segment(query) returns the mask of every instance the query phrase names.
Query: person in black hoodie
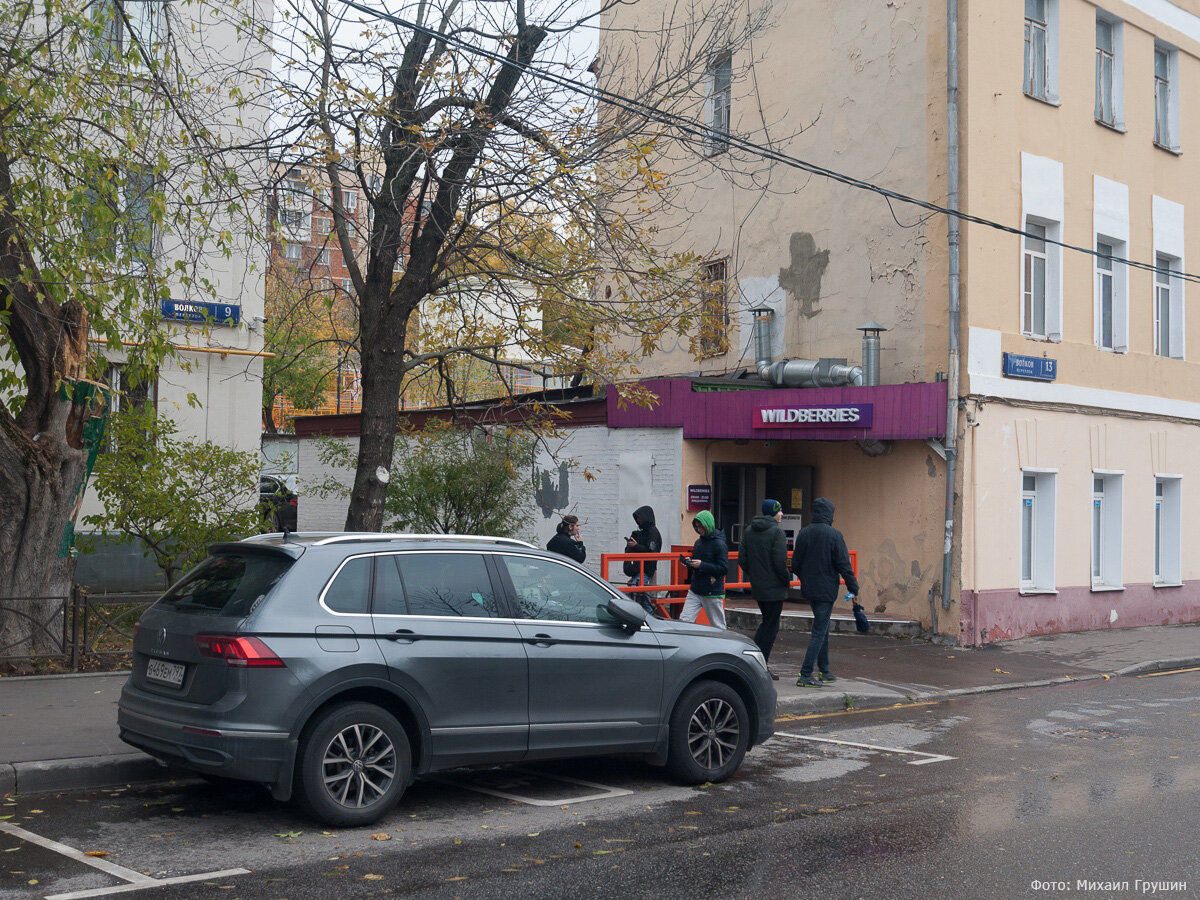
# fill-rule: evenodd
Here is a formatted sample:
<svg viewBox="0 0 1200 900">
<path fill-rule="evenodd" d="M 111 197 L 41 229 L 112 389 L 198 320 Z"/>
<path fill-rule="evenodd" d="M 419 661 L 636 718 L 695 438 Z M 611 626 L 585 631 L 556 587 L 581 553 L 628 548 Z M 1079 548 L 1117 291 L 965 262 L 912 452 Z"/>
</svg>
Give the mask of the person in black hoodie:
<svg viewBox="0 0 1200 900">
<path fill-rule="evenodd" d="M 655 524 L 655 515 L 652 508 L 647 505 L 639 507 L 632 515 L 637 527 L 626 539 L 625 553 L 660 553 L 662 545 L 661 536 Z M 628 559 L 623 565 L 624 574 L 630 577 L 629 585 L 643 585 L 653 583 L 657 566 L 655 561 L 646 561 L 642 563 Z M 655 612 L 655 607 L 648 593 L 637 593 L 632 596 L 649 612 Z"/>
<path fill-rule="evenodd" d="M 800 580 L 801 596 L 811 604 L 813 612 L 813 625 L 806 653 L 797 682 L 800 686 L 819 687 L 824 683 L 837 681 L 829 670 L 828 639 L 832 609 L 839 590 L 839 581 L 844 580 L 847 587 L 846 600 L 851 603 L 860 590 L 853 571 L 845 541 L 840 531 L 832 527 L 835 507 L 827 498 L 816 498 L 812 504 L 813 521 L 801 530 L 795 542 L 792 570 Z M 813 677 L 814 663 L 820 673 L 818 678 Z"/>
<path fill-rule="evenodd" d="M 787 597 L 791 576 L 788 566 L 787 541 L 780 524 L 783 514 L 781 502 L 767 498 L 762 505 L 762 515 L 755 517 L 745 531 L 739 548 L 738 561 L 751 585 L 751 593 L 762 614 L 762 620 L 753 638 L 763 654 L 764 660 L 768 660 L 778 633 L 783 603 Z M 778 676 L 771 672 L 772 679 L 778 680 Z"/>
<path fill-rule="evenodd" d="M 581 537 L 578 518 L 574 515 L 566 515 L 556 528 L 556 533 L 547 544 L 547 550 L 566 556 L 581 564 L 586 560 L 586 549 Z"/>
</svg>

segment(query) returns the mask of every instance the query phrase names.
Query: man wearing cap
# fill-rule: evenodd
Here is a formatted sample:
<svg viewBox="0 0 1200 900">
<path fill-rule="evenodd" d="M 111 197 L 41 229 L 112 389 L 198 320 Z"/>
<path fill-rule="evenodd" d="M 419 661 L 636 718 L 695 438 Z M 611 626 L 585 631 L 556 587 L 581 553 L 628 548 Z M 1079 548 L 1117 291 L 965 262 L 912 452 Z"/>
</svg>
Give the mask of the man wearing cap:
<svg viewBox="0 0 1200 900">
<path fill-rule="evenodd" d="M 791 573 L 788 567 L 786 537 L 780 524 L 783 514 L 781 502 L 767 498 L 762 505 L 762 515 L 755 517 L 746 530 L 739 546 L 738 560 L 742 570 L 750 582 L 752 595 L 762 612 L 762 621 L 754 636 L 754 641 L 768 660 L 778 633 L 781 613 L 791 579 Z M 772 679 L 778 680 L 778 676 L 771 672 Z"/>
</svg>

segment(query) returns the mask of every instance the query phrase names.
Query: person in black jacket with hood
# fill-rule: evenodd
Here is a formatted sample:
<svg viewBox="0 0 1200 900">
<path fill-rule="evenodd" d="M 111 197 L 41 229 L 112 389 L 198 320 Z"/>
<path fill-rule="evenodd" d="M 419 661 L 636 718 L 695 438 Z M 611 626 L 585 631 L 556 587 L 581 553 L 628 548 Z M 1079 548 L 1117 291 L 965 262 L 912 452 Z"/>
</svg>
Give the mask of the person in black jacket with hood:
<svg viewBox="0 0 1200 900">
<path fill-rule="evenodd" d="M 632 515 L 637 527 L 626 539 L 625 553 L 660 553 L 662 545 L 661 536 L 655 524 L 655 515 L 652 508 L 647 505 L 639 507 Z M 657 565 L 655 561 L 640 563 L 628 559 L 623 565 L 624 574 L 630 577 L 629 585 L 645 585 L 653 582 L 656 572 Z M 655 608 L 648 593 L 639 593 L 632 596 L 649 612 L 654 612 Z"/>
<path fill-rule="evenodd" d="M 787 598 L 791 577 L 788 565 L 786 536 L 780 525 L 783 514 L 781 502 L 768 498 L 762 503 L 762 515 L 755 517 L 745 531 L 739 549 L 738 561 L 751 586 L 751 593 L 762 614 L 762 621 L 755 633 L 754 640 L 763 654 L 764 660 L 768 660 L 778 633 L 783 603 Z M 778 680 L 778 676 L 771 672 L 772 679 Z"/>
<path fill-rule="evenodd" d="M 574 515 L 565 515 L 556 529 L 556 533 L 547 544 L 547 550 L 566 556 L 581 564 L 586 560 L 586 549 L 581 537 L 578 518 Z"/>
<path fill-rule="evenodd" d="M 813 612 L 813 626 L 805 657 L 797 681 L 797 685 L 817 687 L 837 680 L 829 670 L 828 639 L 832 609 L 839 590 L 839 581 L 844 580 L 847 587 L 846 601 L 852 602 L 860 590 L 850 562 L 848 550 L 841 532 L 831 526 L 835 509 L 832 502 L 825 498 L 816 498 L 812 506 L 813 518 L 811 523 L 800 531 L 795 542 L 792 570 L 800 580 L 801 596 L 811 604 Z M 813 677 L 814 663 L 820 673 L 818 678 Z"/>
</svg>

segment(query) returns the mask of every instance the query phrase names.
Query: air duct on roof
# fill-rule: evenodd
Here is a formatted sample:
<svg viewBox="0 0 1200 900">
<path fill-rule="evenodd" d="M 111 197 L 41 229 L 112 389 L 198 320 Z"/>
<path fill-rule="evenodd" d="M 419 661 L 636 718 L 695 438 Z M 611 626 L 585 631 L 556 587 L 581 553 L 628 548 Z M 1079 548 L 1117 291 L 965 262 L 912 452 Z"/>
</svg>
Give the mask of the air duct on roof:
<svg viewBox="0 0 1200 900">
<path fill-rule="evenodd" d="M 796 388 L 844 386 L 848 385 L 861 386 L 864 382 L 863 368 L 846 364 L 845 358 L 823 358 L 815 360 L 788 359 L 772 362 L 771 350 L 774 310 L 764 308 L 755 310 L 754 329 L 757 372 L 762 379 L 776 386 Z"/>
</svg>

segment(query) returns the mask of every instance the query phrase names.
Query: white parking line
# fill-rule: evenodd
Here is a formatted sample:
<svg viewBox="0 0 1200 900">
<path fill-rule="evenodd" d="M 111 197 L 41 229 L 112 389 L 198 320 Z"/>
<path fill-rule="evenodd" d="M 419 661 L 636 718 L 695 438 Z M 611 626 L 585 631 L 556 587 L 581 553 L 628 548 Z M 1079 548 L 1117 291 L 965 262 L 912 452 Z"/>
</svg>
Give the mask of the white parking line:
<svg viewBox="0 0 1200 900">
<path fill-rule="evenodd" d="M 157 879 L 97 857 L 89 856 L 74 848 L 41 836 L 10 823 L 0 822 L 0 830 L 28 842 L 58 853 L 68 858 L 91 866 L 128 883 L 104 888 L 83 890 L 47 896 L 46 900 L 73 900 L 126 892 L 150 888 L 242 874 L 249 874 L 249 870 L 240 868 L 162 879 Z"/>
<path fill-rule="evenodd" d="M 924 765 L 937 762 L 953 760 L 957 758 L 946 755 L 928 753 L 907 749 L 886 747 L 877 745 L 795 734 L 787 732 L 776 732 L 775 737 L 784 737 L 799 740 L 833 744 L 886 752 L 913 755 L 923 758 L 906 762 L 910 765 Z"/>
<path fill-rule="evenodd" d="M 478 785 L 465 780 L 461 781 L 443 777 L 437 777 L 430 779 L 454 786 L 539 807 L 559 806 L 629 795 L 634 791 L 618 788 L 611 788 L 607 786 L 560 775 L 549 775 L 525 769 L 516 768 L 511 770 L 535 778 L 557 781 L 597 789 L 598 793 L 561 799 L 537 799 Z"/>
</svg>

